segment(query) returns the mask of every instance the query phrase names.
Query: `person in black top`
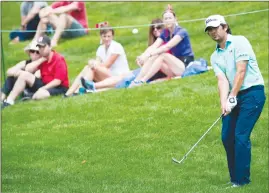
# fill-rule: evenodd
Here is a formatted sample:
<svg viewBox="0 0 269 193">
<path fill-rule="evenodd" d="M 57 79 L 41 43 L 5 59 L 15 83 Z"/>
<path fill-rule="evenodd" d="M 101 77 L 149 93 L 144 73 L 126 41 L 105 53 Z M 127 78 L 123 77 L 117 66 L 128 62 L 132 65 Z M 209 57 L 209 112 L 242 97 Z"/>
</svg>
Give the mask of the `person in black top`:
<svg viewBox="0 0 269 193">
<path fill-rule="evenodd" d="M 1 90 L 1 102 L 3 102 L 6 98 L 12 89 L 15 83 L 18 76 L 19 76 L 20 72 L 25 70 L 26 65 L 30 64 L 28 63 L 36 62 L 41 63 L 46 60 L 46 59 L 40 56 L 38 47 L 36 47 L 36 42 L 33 42 L 29 44 L 24 50 L 29 56 L 30 57 L 28 60 L 24 60 L 11 67 L 7 70 L 7 77 Z M 40 76 L 40 72 L 36 72 L 35 75 L 36 77 Z"/>
</svg>

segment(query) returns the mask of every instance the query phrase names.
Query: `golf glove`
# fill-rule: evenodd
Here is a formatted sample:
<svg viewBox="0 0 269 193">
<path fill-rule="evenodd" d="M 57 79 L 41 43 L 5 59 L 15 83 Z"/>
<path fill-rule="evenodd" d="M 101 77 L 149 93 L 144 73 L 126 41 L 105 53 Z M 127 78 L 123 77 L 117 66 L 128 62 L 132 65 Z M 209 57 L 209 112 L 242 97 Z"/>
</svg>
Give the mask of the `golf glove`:
<svg viewBox="0 0 269 193">
<path fill-rule="evenodd" d="M 229 96 L 226 103 L 226 112 L 231 112 L 233 108 L 237 105 L 237 101 L 236 96 Z"/>
</svg>

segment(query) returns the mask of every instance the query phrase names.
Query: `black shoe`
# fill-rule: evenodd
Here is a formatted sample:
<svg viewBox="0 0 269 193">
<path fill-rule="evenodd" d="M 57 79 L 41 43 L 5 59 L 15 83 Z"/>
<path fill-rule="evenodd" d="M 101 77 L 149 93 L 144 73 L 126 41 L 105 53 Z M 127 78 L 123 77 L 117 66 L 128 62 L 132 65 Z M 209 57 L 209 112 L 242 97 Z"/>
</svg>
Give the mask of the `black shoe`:
<svg viewBox="0 0 269 193">
<path fill-rule="evenodd" d="M 31 97 L 35 94 L 34 93 L 30 91 L 30 90 L 26 88 L 25 90 L 24 88 L 23 95 L 23 99 L 24 97 L 28 97 L 33 98 Z"/>
<path fill-rule="evenodd" d="M 67 98 L 79 95 L 79 93 L 74 93 L 70 95 L 63 94 L 65 95 L 62 96 L 62 98 Z"/>
<path fill-rule="evenodd" d="M 86 93 L 90 92 L 91 93 L 96 92 L 96 89 L 93 81 L 87 81 L 85 78 L 81 77 L 81 83 L 83 87 L 87 90 Z"/>
<path fill-rule="evenodd" d="M 22 101 L 32 100 L 32 97 L 28 96 L 24 96 L 26 97 L 21 98 L 21 102 Z"/>
<path fill-rule="evenodd" d="M 12 105 L 4 101 L 1 106 L 1 109 L 3 109 L 9 106 L 10 106 Z"/>
</svg>

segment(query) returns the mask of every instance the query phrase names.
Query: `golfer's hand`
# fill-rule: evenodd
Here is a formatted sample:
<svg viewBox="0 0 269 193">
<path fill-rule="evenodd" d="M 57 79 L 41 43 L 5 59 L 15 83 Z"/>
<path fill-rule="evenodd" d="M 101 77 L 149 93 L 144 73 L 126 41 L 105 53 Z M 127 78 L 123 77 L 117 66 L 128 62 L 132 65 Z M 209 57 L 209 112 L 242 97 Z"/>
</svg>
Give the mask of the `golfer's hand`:
<svg viewBox="0 0 269 193">
<path fill-rule="evenodd" d="M 237 104 L 237 101 L 236 96 L 230 96 L 227 98 L 226 105 L 226 109 L 225 107 L 226 114 L 229 114 L 232 110 Z"/>
</svg>

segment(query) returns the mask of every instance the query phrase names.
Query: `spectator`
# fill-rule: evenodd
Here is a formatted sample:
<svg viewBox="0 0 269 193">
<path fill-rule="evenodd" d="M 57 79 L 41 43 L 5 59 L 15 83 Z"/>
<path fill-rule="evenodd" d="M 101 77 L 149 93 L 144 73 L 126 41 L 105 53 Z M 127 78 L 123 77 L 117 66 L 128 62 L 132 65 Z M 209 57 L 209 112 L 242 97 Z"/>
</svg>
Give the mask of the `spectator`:
<svg viewBox="0 0 269 193">
<path fill-rule="evenodd" d="M 19 41 L 23 41 L 28 40 L 33 38 L 35 34 L 35 32 L 27 32 L 27 30 L 36 30 L 40 19 L 38 14 L 40 10 L 44 7 L 48 6 L 48 4 L 46 2 L 42 1 L 23 1 L 21 4 L 20 10 L 21 16 L 21 25 L 20 29 L 15 30 L 10 33 L 10 39 L 12 43 L 18 43 Z"/>
<path fill-rule="evenodd" d="M 57 46 L 60 37 L 65 38 L 72 38 L 82 36 L 88 34 L 88 29 L 87 31 L 88 25 L 87 16 L 85 3 L 81 1 L 75 2 L 77 1 L 60 1 L 58 2 L 54 2 L 52 5 L 45 8 L 40 11 L 39 15 L 41 19 L 39 23 L 35 37 L 35 40 L 42 35 L 48 24 L 49 24 L 55 29 L 55 33 L 51 41 L 51 47 Z M 72 31 L 64 31 L 66 30 L 74 30 Z"/>
<path fill-rule="evenodd" d="M 168 7 L 163 14 L 163 20 L 165 25 L 165 29 L 162 32 L 160 37 L 156 40 L 154 44 L 149 47 L 144 53 L 137 58 L 138 64 L 144 64 L 141 71 L 137 77 L 130 86 L 139 85 L 149 80 L 154 74 L 160 70 L 168 76 L 170 77 L 179 76 L 184 72 L 185 68 L 190 62 L 194 60 L 194 55 L 192 50 L 189 36 L 186 30 L 178 25 L 177 24 L 176 15 L 169 4 Z M 170 49 L 171 54 L 167 53 Z"/>
<path fill-rule="evenodd" d="M 105 80 L 98 82 L 94 83 L 93 81 L 88 81 L 82 78 L 81 80 L 83 84 L 82 84 L 88 91 L 93 92 L 100 91 L 104 91 L 114 87 L 117 88 L 121 88 L 128 87 L 130 83 L 137 75 L 140 71 L 140 68 L 137 69 L 132 71 L 118 76 L 113 76 L 105 79 Z M 157 18 L 152 20 L 151 25 L 149 28 L 148 43 L 150 47 L 157 39 L 160 35 L 162 31 L 164 28 L 163 22 L 162 20 Z M 163 72 L 159 71 L 149 80 L 152 81 L 157 79 L 166 78 L 166 76 Z"/>
<path fill-rule="evenodd" d="M 67 67 L 65 60 L 61 55 L 56 52 L 51 50 L 50 41 L 49 37 L 45 36 L 40 36 L 37 41 L 37 46 L 39 47 L 39 51 L 41 56 L 47 59 L 47 60 L 40 64 L 36 63 L 31 64 L 26 66 L 26 71 L 21 71 L 13 88 L 6 100 L 2 105 L 2 109 L 15 103 L 15 100 L 25 88 L 29 88 L 30 91 L 35 92 L 32 98 L 38 100 L 47 98 L 54 95 L 62 94 L 66 92 L 68 88 L 68 84 Z M 41 78 L 39 79 L 32 74 L 38 69 L 40 69 Z"/>
<path fill-rule="evenodd" d="M 124 49 L 121 44 L 113 40 L 114 36 L 114 30 L 109 26 L 105 26 L 100 30 L 100 34 L 102 43 L 97 50 L 96 55 L 97 59 L 91 60 L 88 61 L 88 65 L 84 67 L 84 68 L 76 78 L 72 85 L 66 93 L 65 96 L 70 96 L 78 92 L 78 90 L 81 85 L 81 78 L 83 77 L 87 80 L 98 82 L 110 77 L 115 76 L 120 76 L 130 71 L 126 55 Z"/>
<path fill-rule="evenodd" d="M 40 56 L 39 50 L 37 46 L 36 47 L 36 42 L 32 42 L 23 50 L 29 55 L 30 59 L 28 60 L 24 60 L 18 63 L 14 66 L 8 69 L 7 72 L 7 78 L 4 83 L 2 90 L 1 96 L 1 100 L 2 102 L 6 99 L 7 95 L 11 92 L 16 81 L 18 76 L 20 75 L 21 71 L 24 71 L 26 66 L 29 65 L 31 65 L 31 63 L 35 63 L 40 64 L 46 60 L 46 59 Z M 36 77 L 40 77 L 40 72 L 38 69 L 35 74 Z"/>
</svg>

